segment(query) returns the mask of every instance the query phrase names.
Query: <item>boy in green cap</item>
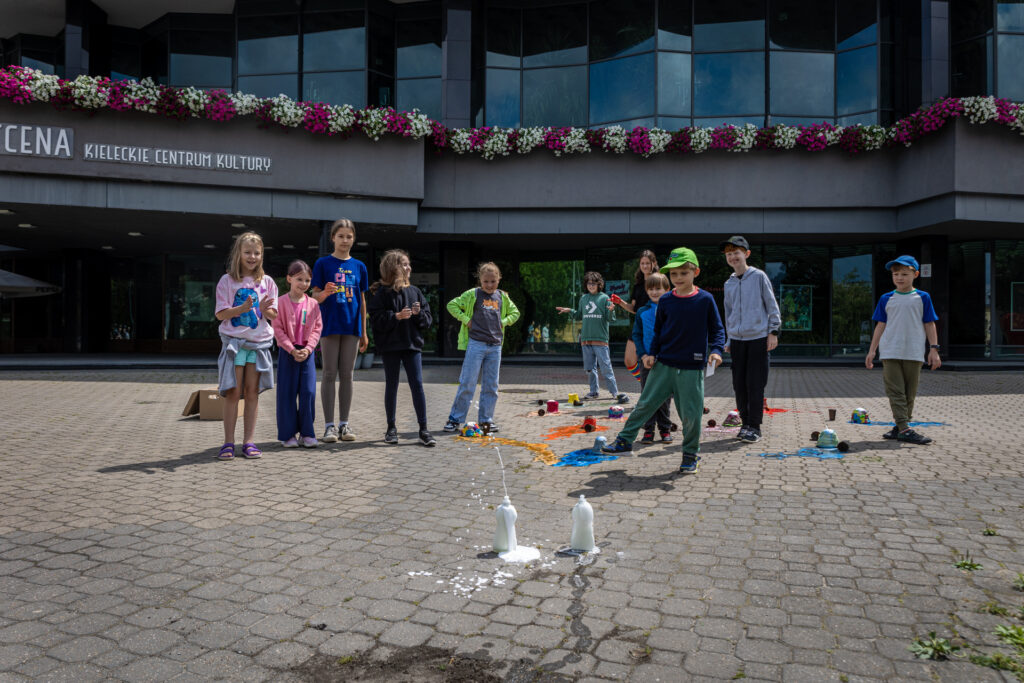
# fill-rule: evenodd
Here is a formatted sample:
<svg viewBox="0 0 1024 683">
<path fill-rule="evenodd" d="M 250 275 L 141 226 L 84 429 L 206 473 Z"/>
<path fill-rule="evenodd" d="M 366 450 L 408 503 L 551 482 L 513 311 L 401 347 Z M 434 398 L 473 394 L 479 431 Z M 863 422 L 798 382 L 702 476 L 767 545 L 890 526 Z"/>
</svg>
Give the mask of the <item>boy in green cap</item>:
<svg viewBox="0 0 1024 683">
<path fill-rule="evenodd" d="M 607 453 L 629 452 L 640 428 L 667 398 L 674 397 L 677 411 L 683 425 L 682 462 L 679 469 L 683 473 L 692 473 L 698 470 L 701 425 L 703 414 L 705 368 L 721 365 L 725 335 L 719 312 L 712 296 L 694 285 L 694 279 L 700 273 L 697 257 L 692 250 L 682 247 L 672 251 L 667 264 L 659 270 L 669 276 L 674 289 L 659 299 L 655 320 L 653 340 L 641 361 L 651 372 L 635 408 L 613 444 L 603 449 Z"/>
</svg>

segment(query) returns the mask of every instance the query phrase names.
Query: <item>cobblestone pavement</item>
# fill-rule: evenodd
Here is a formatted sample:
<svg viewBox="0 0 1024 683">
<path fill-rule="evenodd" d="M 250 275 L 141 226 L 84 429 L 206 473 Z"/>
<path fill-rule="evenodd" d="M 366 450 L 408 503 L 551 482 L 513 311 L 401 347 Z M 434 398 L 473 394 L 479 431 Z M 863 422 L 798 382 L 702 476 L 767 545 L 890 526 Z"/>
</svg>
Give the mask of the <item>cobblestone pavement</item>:
<svg viewBox="0 0 1024 683">
<path fill-rule="evenodd" d="M 1009 675 L 965 661 L 917 661 L 907 647 L 930 630 L 982 652 L 1008 651 L 992 633 L 997 624 L 1018 624 L 1024 594 L 1014 591 L 1013 578 L 1024 569 L 1023 386 L 1021 374 L 924 372 L 916 419 L 949 423 L 921 430 L 937 440 L 925 448 L 882 441 L 883 427 L 845 424 L 851 409 L 863 405 L 875 420 L 888 419 L 880 371 L 817 368 L 773 370 L 768 389 L 770 408 L 788 410 L 767 417 L 761 444 L 740 444 L 729 433 L 706 431 L 698 475 L 678 477 L 679 445 L 638 446 L 633 456 L 582 467 L 552 467 L 535 460 L 536 450 L 501 444 L 508 492 L 519 511 L 519 543 L 540 547 L 541 559 L 528 566 L 505 564 L 489 553 L 502 482 L 494 447 L 440 433 L 455 389 L 457 366 L 426 370 L 430 420 L 440 443 L 433 451 L 417 446 L 408 391 L 399 392 L 401 446 L 382 444 L 382 370 L 359 371 L 352 425 L 359 441 L 288 451 L 276 447 L 273 392 L 262 395 L 257 439 L 267 450 L 262 460 L 216 461 L 222 424 L 179 417 L 190 390 L 215 383 L 214 373 L 193 371 L 97 371 L 0 374 L 3 439 L 0 456 L 0 680 L 301 680 L 303 662 L 382 661 L 411 647 L 430 646 L 489 662 L 492 675 L 509 680 L 716 680 L 738 678 L 795 681 L 938 680 L 1011 680 Z M 497 417 L 505 439 L 550 445 L 557 456 L 592 443 L 593 434 L 544 441 L 547 431 L 581 422 L 582 413 L 606 414 L 609 400 L 536 418 L 537 398 L 560 398 L 585 388 L 579 368 L 505 367 Z M 837 430 L 853 447 L 842 460 L 761 458 L 757 454 L 803 448 L 830 406 L 838 409 Z M 600 553 L 582 560 L 555 555 L 569 540 L 571 507 L 582 492 L 594 505 Z M 732 405 L 728 370 L 707 380 L 709 416 L 721 420 Z M 973 573 L 954 567 L 957 552 L 983 566 Z M 619 385 L 638 395 L 636 380 L 621 371 Z M 620 423 L 599 419 L 611 438 Z"/>
</svg>

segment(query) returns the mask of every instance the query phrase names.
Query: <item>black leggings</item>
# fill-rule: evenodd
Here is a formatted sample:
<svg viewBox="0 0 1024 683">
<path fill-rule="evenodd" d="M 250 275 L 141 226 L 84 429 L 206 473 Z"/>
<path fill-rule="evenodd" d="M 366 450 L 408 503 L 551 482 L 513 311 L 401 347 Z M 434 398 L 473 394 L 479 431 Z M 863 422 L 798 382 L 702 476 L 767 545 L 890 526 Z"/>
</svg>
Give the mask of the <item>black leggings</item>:
<svg viewBox="0 0 1024 683">
<path fill-rule="evenodd" d="M 427 424 L 425 396 L 423 387 L 420 351 L 402 351 L 398 352 L 381 352 L 385 375 L 385 410 L 388 427 L 396 426 L 396 409 L 398 388 L 400 376 L 400 366 L 404 365 L 418 422 L 421 429 L 426 429 Z"/>
<path fill-rule="evenodd" d="M 730 349 L 733 386 L 742 423 L 751 427 L 760 429 L 763 417 L 764 392 L 769 372 L 770 355 L 767 349 L 767 337 L 746 341 L 730 340 Z"/>
</svg>

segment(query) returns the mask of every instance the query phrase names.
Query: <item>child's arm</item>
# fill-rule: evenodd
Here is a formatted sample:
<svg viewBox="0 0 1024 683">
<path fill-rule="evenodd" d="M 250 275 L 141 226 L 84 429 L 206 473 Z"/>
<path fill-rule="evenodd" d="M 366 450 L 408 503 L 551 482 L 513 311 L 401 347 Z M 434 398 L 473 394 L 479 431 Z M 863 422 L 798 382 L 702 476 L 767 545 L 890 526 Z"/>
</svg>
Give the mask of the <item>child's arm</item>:
<svg viewBox="0 0 1024 683">
<path fill-rule="evenodd" d="M 640 315 L 636 315 L 631 332 L 631 338 L 634 343 L 637 357 L 640 358 L 647 354 L 646 348 L 643 342 L 643 327 Z"/>
<path fill-rule="evenodd" d="M 427 329 L 433 324 L 432 313 L 429 304 L 425 296 L 418 290 L 418 300 L 420 304 L 419 320 L 418 324 L 421 329 Z"/>
<path fill-rule="evenodd" d="M 865 361 L 865 366 L 869 369 L 873 369 L 873 361 L 878 349 L 881 336 L 886 326 L 886 323 L 878 321 L 876 325 L 872 337 Z M 934 330 L 934 323 L 933 325 L 933 332 Z"/>
<path fill-rule="evenodd" d="M 615 304 L 609 300 L 605 307 L 606 310 L 604 312 L 605 320 L 609 322 L 613 322 L 616 320 L 615 313 Z"/>
<path fill-rule="evenodd" d="M 215 304 L 217 308 L 215 312 L 215 318 L 219 321 L 224 321 L 241 315 L 251 310 L 253 306 L 253 302 L 251 297 L 247 297 L 243 303 L 237 306 L 232 306 L 233 298 L 229 276 L 224 275 L 218 283 L 215 292 Z"/>
<path fill-rule="evenodd" d="M 938 349 L 933 347 L 938 344 L 937 329 L 935 322 L 929 322 L 924 324 L 927 339 L 930 347 L 927 357 L 927 361 L 931 370 L 935 370 L 941 367 L 941 361 Z"/>
<path fill-rule="evenodd" d="M 468 325 L 472 318 L 472 313 L 466 313 L 463 306 L 464 303 L 465 293 L 464 294 L 450 300 L 446 306 L 447 311 L 456 319 L 464 325 Z"/>
<path fill-rule="evenodd" d="M 308 333 L 305 348 L 311 354 L 318 344 L 322 334 L 323 324 L 319 306 L 314 306 L 309 309 L 309 313 L 307 317 L 307 325 Z"/>
<path fill-rule="evenodd" d="M 772 289 L 771 282 L 766 273 L 761 270 L 762 296 L 763 304 L 768 315 L 768 325 L 769 333 L 767 343 L 769 353 L 778 346 L 778 333 L 781 328 L 781 315 L 780 310 Z"/>
<path fill-rule="evenodd" d="M 507 315 L 501 321 L 502 328 L 512 325 L 518 320 L 521 313 L 507 293 L 503 292 L 503 298 L 507 301 L 508 307 Z"/>
<path fill-rule="evenodd" d="M 365 296 L 365 292 L 360 292 L 360 316 L 362 323 L 362 332 L 359 344 L 359 352 L 365 352 L 369 345 L 368 328 L 368 317 Z"/>
<path fill-rule="evenodd" d="M 313 266 L 312 291 L 310 295 L 318 304 L 322 304 L 327 298 L 337 292 L 337 288 L 334 282 L 326 281 L 321 264 L 319 261 Z"/>
<path fill-rule="evenodd" d="M 379 330 L 386 332 L 393 330 L 397 325 L 397 321 L 396 314 L 388 304 L 385 292 L 383 286 L 377 290 L 371 298 L 368 304 L 368 316 L 375 330 Z"/>
<path fill-rule="evenodd" d="M 278 346 L 280 348 L 289 354 L 294 354 L 295 349 L 293 341 L 289 335 L 289 331 L 290 325 L 286 315 L 277 318 L 270 323 L 273 330 L 274 336 Z"/>
<path fill-rule="evenodd" d="M 725 329 L 720 317 L 716 303 L 711 298 L 708 308 L 708 329 L 709 333 L 708 338 L 710 352 L 708 359 L 708 364 L 716 367 L 722 363 L 723 348 L 726 342 Z"/>
</svg>

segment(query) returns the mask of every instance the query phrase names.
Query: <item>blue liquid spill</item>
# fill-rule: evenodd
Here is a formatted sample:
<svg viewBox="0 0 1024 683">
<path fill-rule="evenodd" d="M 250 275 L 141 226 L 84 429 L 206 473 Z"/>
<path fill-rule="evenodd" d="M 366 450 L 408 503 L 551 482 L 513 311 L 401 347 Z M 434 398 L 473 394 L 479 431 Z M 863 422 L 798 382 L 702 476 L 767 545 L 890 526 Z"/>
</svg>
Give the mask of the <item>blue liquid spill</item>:
<svg viewBox="0 0 1024 683">
<path fill-rule="evenodd" d="M 925 427 L 952 426 L 946 423 L 921 421 L 923 422 L 910 422 L 907 424 L 911 427 Z M 855 422 L 851 420 L 849 424 L 873 426 L 895 426 L 895 422 L 879 421 L 870 420 L 866 423 Z"/>
<path fill-rule="evenodd" d="M 782 452 L 754 454 L 748 452 L 748 456 L 755 455 L 760 457 L 779 460 L 789 457 L 810 457 L 823 460 L 832 459 L 842 459 L 845 455 L 836 448 L 827 448 L 808 447 L 799 449 L 795 452 L 791 453 Z"/>
<path fill-rule="evenodd" d="M 556 467 L 566 466 L 579 467 L 595 464 L 600 462 L 618 459 L 618 455 L 609 455 L 598 452 L 591 449 L 581 449 L 566 454 L 557 462 L 551 466 Z"/>
</svg>

